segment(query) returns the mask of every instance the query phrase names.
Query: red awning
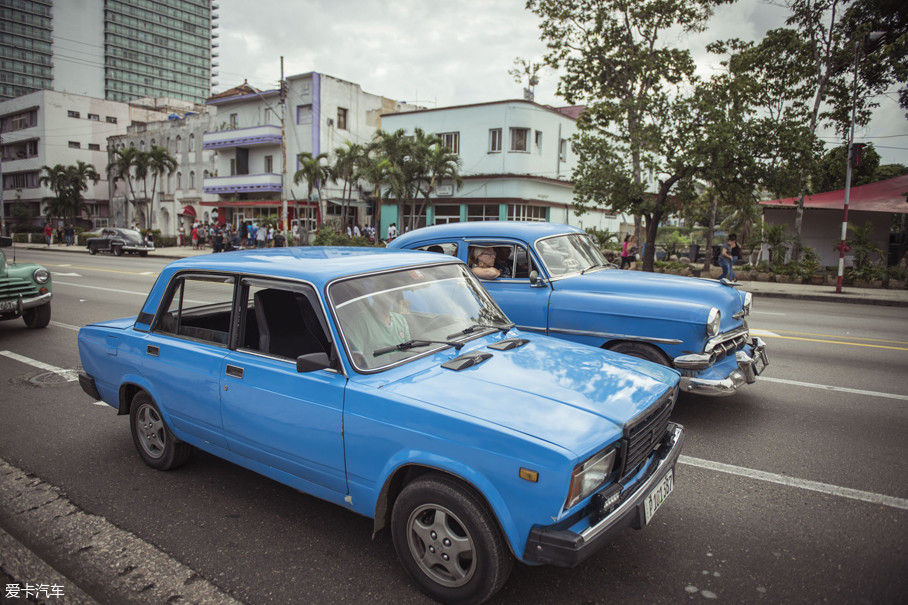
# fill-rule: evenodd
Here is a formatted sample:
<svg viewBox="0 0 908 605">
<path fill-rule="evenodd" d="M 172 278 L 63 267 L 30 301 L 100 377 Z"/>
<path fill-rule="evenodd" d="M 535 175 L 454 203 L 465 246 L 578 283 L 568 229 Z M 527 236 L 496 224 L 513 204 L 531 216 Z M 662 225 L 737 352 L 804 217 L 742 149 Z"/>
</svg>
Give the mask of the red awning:
<svg viewBox="0 0 908 605">
<path fill-rule="evenodd" d="M 908 204 L 906 198 L 908 194 L 908 175 L 903 175 L 898 177 L 851 188 L 849 198 L 849 206 L 851 210 L 892 213 L 908 214 Z M 844 209 L 844 190 L 839 190 L 806 196 L 804 204 L 806 208 L 827 209 Z M 797 207 L 797 197 L 758 202 L 763 206 L 778 207 Z"/>
<path fill-rule="evenodd" d="M 194 208 L 190 205 L 185 205 L 187 206 L 184 206 L 180 214 L 193 217 L 197 217 L 197 214 Z"/>
</svg>

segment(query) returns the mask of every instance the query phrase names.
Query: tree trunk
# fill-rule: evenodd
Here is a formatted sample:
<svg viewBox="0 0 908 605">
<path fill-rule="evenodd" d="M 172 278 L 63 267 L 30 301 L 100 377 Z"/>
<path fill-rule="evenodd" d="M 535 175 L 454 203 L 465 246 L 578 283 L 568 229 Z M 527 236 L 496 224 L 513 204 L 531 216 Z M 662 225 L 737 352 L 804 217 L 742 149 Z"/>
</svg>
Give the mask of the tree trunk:
<svg viewBox="0 0 908 605">
<path fill-rule="evenodd" d="M 706 236 L 706 243 L 705 258 L 703 270 L 708 278 L 710 272 L 712 257 L 712 244 L 716 218 L 718 202 L 718 196 L 714 194 L 711 201 L 709 221 L 709 227 Z"/>
</svg>

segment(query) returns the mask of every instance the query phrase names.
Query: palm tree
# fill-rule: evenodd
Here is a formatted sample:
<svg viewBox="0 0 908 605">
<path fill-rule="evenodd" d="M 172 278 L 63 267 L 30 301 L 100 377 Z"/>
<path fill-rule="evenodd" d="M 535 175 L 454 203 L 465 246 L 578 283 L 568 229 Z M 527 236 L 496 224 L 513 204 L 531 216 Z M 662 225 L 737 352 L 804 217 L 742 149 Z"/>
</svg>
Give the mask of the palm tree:
<svg viewBox="0 0 908 605">
<path fill-rule="evenodd" d="M 322 164 L 321 161 L 329 159 L 327 153 L 321 153 L 316 156 L 309 152 L 303 152 L 298 154 L 297 158 L 300 168 L 294 175 L 293 183 L 298 185 L 305 180 L 307 184 L 307 200 L 311 202 L 313 189 L 317 191 L 319 195 L 319 209 L 320 217 L 323 221 L 326 214 L 326 206 L 322 200 L 321 189 L 322 183 L 330 178 L 331 172 L 328 167 Z"/>
<path fill-rule="evenodd" d="M 416 213 L 415 220 L 420 217 L 430 202 L 430 196 L 444 180 L 451 180 L 458 191 L 463 185 L 463 180 L 460 175 L 459 171 L 462 161 L 458 154 L 454 153 L 441 143 L 440 139 L 431 146 L 426 162 L 427 174 L 426 187 L 422 192 L 424 196 L 422 204 Z M 413 215 L 411 216 L 410 229 L 416 228 Z"/>
<path fill-rule="evenodd" d="M 124 180 L 127 184 L 128 194 L 132 194 L 132 201 L 127 194 L 127 203 L 126 207 L 127 211 L 126 221 L 129 226 L 129 220 L 128 211 L 130 202 L 136 207 L 137 202 L 133 184 L 133 170 L 135 166 L 139 152 L 133 147 L 126 147 L 124 148 L 114 149 L 111 154 L 111 159 L 106 169 L 111 179 L 114 183 L 119 180 Z"/>
<path fill-rule="evenodd" d="M 151 197 L 150 222 L 149 228 L 153 228 L 154 220 L 154 210 L 153 205 L 158 177 L 166 173 L 171 175 L 178 166 L 178 162 L 165 147 L 152 145 L 149 151 L 145 153 L 148 170 L 153 174 L 153 181 Z"/>
<path fill-rule="evenodd" d="M 55 195 L 44 200 L 48 202 L 48 216 L 57 216 L 63 219 L 74 219 L 87 209 L 82 192 L 88 190 L 88 181 L 96 183 L 100 180 L 100 176 L 93 165 L 79 160 L 76 165 L 65 166 L 58 164 L 52 167 L 42 166 L 39 183 L 50 187 Z"/>
<path fill-rule="evenodd" d="M 359 144 L 347 141 L 344 146 L 335 149 L 335 162 L 333 166 L 333 174 L 334 178 L 343 180 L 342 198 L 343 202 L 342 213 L 342 222 L 345 226 L 347 222 L 348 200 L 348 189 L 351 196 L 356 179 L 354 177 L 358 166 L 365 155 L 365 148 Z"/>
</svg>

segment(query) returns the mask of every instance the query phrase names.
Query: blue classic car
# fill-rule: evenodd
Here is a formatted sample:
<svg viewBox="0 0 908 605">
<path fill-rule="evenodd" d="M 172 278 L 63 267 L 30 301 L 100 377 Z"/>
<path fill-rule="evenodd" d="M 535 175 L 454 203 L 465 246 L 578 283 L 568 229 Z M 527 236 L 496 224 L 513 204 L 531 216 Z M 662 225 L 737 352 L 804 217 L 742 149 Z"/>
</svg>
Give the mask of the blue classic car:
<svg viewBox="0 0 908 605">
<path fill-rule="evenodd" d="M 752 294 L 738 291 L 732 283 L 659 274 L 617 270 L 606 260 L 588 235 L 579 229 L 558 223 L 490 221 L 447 224 L 420 229 L 402 235 L 390 243 L 389 248 L 429 250 L 454 255 L 471 265 L 491 263 L 476 258 L 479 253 L 493 251 L 496 259 L 493 272 L 477 274 L 495 277 L 482 282 L 511 320 L 522 330 L 530 330 L 642 358 L 680 370 L 682 390 L 707 395 L 730 395 L 747 382 L 752 384 L 768 363 L 764 343 L 758 338 L 750 339 L 745 317 L 752 308 Z"/>
<path fill-rule="evenodd" d="M 373 519 L 376 532 L 388 525 L 403 567 L 425 593 L 446 602 L 481 602 L 502 588 L 515 561 L 572 566 L 589 557 L 620 529 L 645 526 L 673 488 L 675 466 L 683 440 L 683 429 L 668 420 L 678 394 L 679 373 L 656 364 L 516 329 L 465 265 L 454 258 L 431 253 L 343 248 L 278 248 L 198 257 L 171 262 L 162 272 L 137 316 L 82 327 L 78 337 L 83 391 L 126 414 L 138 455 L 151 467 L 165 471 L 184 463 L 195 447 Z"/>
</svg>

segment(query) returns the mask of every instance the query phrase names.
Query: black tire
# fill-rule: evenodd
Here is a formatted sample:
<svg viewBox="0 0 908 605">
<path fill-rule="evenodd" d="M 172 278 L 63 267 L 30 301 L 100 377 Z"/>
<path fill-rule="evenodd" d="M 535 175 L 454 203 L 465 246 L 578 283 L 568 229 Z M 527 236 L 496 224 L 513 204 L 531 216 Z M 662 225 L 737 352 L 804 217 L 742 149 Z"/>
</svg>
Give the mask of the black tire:
<svg viewBox="0 0 908 605">
<path fill-rule="evenodd" d="M 94 245 L 90 244 L 88 246 L 88 250 L 89 254 L 93 255 L 97 254 L 98 250 L 97 249 Z"/>
<path fill-rule="evenodd" d="M 119 257 L 123 255 L 124 253 L 123 249 L 121 245 L 113 245 L 112 250 L 114 255 Z"/>
<path fill-rule="evenodd" d="M 672 367 L 671 362 L 663 352 L 652 345 L 646 343 L 630 342 L 622 342 L 607 348 L 610 350 L 619 353 L 657 363 L 668 367 Z"/>
<path fill-rule="evenodd" d="M 146 257 L 148 253 L 146 252 L 148 251 L 141 251 L 137 254 L 142 257 Z"/>
<path fill-rule="evenodd" d="M 35 329 L 45 328 L 49 324 L 51 317 L 51 303 L 47 303 L 38 307 L 32 308 L 25 311 L 22 316 L 25 323 L 28 328 Z"/>
<path fill-rule="evenodd" d="M 483 602 L 500 590 L 507 580 L 513 566 L 513 559 L 496 521 L 482 500 L 468 487 L 450 478 L 438 475 L 429 475 L 412 482 L 404 488 L 394 504 L 391 522 L 392 539 L 398 556 L 404 568 L 424 593 L 441 602 L 466 604 Z"/>
<path fill-rule="evenodd" d="M 134 444 L 144 462 L 153 468 L 164 471 L 174 469 L 185 463 L 188 459 L 192 451 L 192 446 L 179 440 L 174 436 L 166 425 L 156 405 L 150 395 L 143 391 L 139 391 L 133 398 L 130 409 L 130 425 Z"/>
</svg>

